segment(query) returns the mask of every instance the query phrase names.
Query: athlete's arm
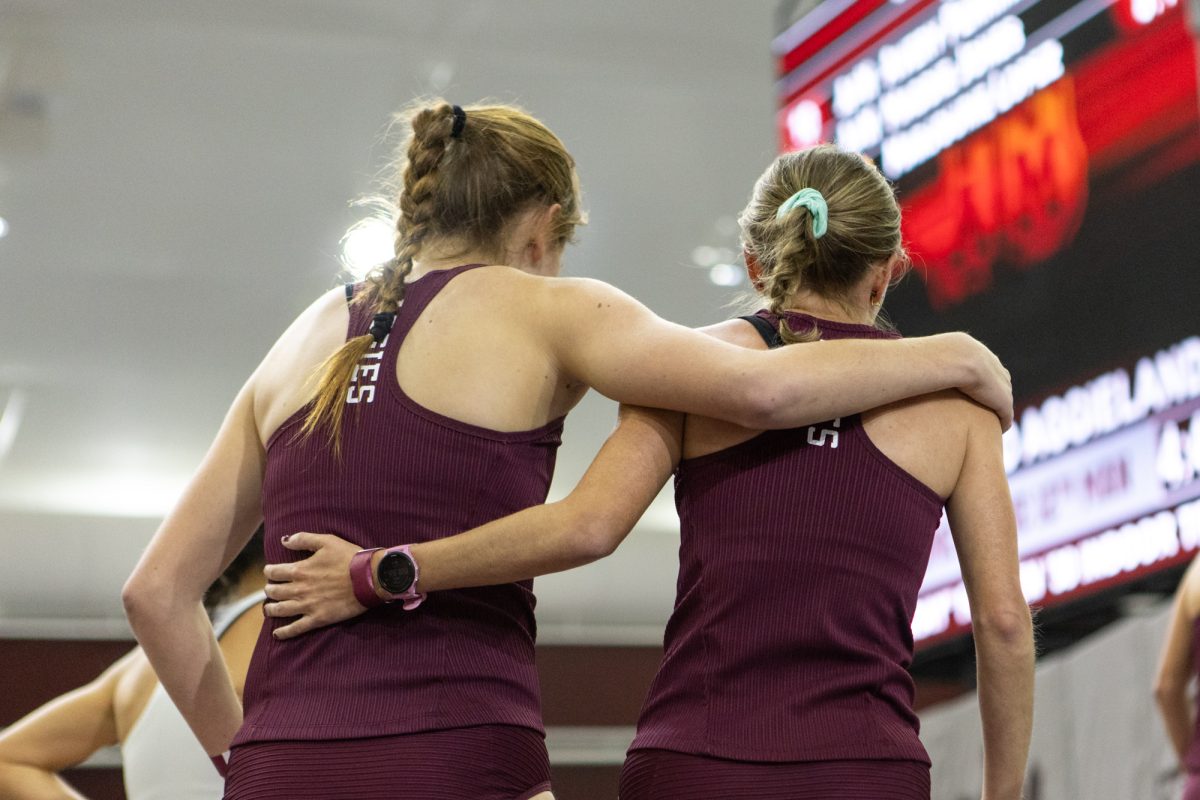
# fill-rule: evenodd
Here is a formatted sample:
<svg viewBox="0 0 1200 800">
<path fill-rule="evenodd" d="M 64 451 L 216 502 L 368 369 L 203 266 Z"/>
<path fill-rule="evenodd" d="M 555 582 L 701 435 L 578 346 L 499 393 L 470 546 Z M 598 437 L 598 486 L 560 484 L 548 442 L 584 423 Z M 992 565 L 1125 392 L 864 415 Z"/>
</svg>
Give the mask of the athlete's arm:
<svg viewBox="0 0 1200 800">
<path fill-rule="evenodd" d="M 1034 678 L 1034 648 L 1030 613 L 1020 587 L 1015 518 L 1003 464 L 1000 426 L 993 417 L 972 406 L 962 469 L 946 506 L 970 604 L 977 659 L 978 692 L 984 739 L 984 800 L 1020 800 L 1031 734 Z"/>
<path fill-rule="evenodd" d="M 1193 673 L 1193 632 L 1195 620 L 1200 608 L 1200 559 L 1196 559 L 1189 567 L 1176 593 L 1171 619 L 1161 653 L 1154 686 L 1155 699 L 1173 747 L 1182 766 L 1193 737 L 1195 711 L 1189 699 L 1187 689 Z"/>
<path fill-rule="evenodd" d="M 315 301 L 283 333 L 235 399 L 211 447 L 171 513 L 166 517 L 126 584 L 123 595 L 127 616 L 159 679 L 209 755 L 224 753 L 242 722 L 242 709 L 238 693 L 241 677 L 234 683 L 201 603 L 205 590 L 241 551 L 262 520 L 261 499 L 266 437 L 306 401 L 305 386 L 295 377 L 308 375 L 343 341 L 348 317 L 343 289 L 330 290 Z M 245 654 L 229 662 L 236 674 L 245 669 Z M 245 620 L 239 620 L 223 639 L 233 636 Z"/>
<path fill-rule="evenodd" d="M 209 755 L 224 753 L 242 722 L 242 709 L 210 623 L 201 603 L 205 590 L 243 548 L 261 520 L 261 487 L 265 458 L 253 415 L 253 377 L 233 403 L 211 448 L 177 504 L 159 528 L 125 586 L 122 596 L 129 621 L 162 684 Z"/>
<path fill-rule="evenodd" d="M 52 700 L 0 732 L 0 797 L 16 800 L 84 800 L 82 796 L 56 774 L 81 763 L 98 750 L 118 742 L 114 702 L 115 689 L 122 676 L 142 655 L 136 650 L 121 659 L 90 683 Z"/>
<path fill-rule="evenodd" d="M 411 550 L 421 569 L 419 588 L 425 591 L 507 583 L 580 566 L 608 555 L 620 544 L 653 500 L 679 461 L 682 433 L 682 415 L 668 411 L 621 406 L 618 425 L 573 491 L 561 501 L 532 507 L 455 536 L 414 545 Z M 275 631 L 277 638 L 286 639 L 363 613 L 347 580 L 347 564 L 359 547 L 331 534 L 299 533 L 287 537 L 285 547 L 314 553 L 302 561 L 267 566 L 268 616 L 298 618 Z"/>
<path fill-rule="evenodd" d="M 992 353 L 966 334 L 956 333 L 896 341 L 842 340 L 764 351 L 743 349 L 661 319 L 631 297 L 600 281 L 563 278 L 544 281 L 541 293 L 533 293 L 542 313 L 530 315 L 565 372 L 621 403 L 678 410 L 723 419 L 756 429 L 796 427 L 851 414 L 939 390 L 956 388 L 995 411 L 1006 429 L 1013 419 L 1011 385 L 1008 373 Z"/>
</svg>

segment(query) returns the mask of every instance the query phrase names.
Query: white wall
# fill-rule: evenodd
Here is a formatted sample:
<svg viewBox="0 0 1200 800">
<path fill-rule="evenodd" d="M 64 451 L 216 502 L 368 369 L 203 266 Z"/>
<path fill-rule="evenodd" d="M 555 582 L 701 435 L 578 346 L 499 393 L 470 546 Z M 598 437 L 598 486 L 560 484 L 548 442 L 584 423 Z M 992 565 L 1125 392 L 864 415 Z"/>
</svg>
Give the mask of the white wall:
<svg viewBox="0 0 1200 800">
<path fill-rule="evenodd" d="M 1063 653 L 1042 660 L 1038 665 L 1033 738 L 1025 800 L 1173 800 L 1179 796 L 1179 782 L 1172 753 L 1154 704 L 1151 686 L 1170 609 L 1164 604 L 1145 615 L 1129 618 Z M 982 738 L 975 694 L 922 713 L 922 738 L 933 761 L 933 800 L 979 800 L 982 787 Z"/>
</svg>

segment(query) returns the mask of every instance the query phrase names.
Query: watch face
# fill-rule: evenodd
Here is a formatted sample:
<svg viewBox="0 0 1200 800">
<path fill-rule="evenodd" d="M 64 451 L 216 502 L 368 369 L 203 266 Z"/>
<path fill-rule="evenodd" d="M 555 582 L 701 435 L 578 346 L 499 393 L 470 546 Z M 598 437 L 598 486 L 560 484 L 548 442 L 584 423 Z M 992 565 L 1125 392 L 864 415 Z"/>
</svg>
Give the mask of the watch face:
<svg viewBox="0 0 1200 800">
<path fill-rule="evenodd" d="M 415 570 L 412 560 L 402 552 L 393 552 L 385 555 L 381 560 L 378 567 L 378 577 L 381 587 L 387 592 L 393 594 L 402 594 L 411 588 L 415 578 Z"/>
</svg>

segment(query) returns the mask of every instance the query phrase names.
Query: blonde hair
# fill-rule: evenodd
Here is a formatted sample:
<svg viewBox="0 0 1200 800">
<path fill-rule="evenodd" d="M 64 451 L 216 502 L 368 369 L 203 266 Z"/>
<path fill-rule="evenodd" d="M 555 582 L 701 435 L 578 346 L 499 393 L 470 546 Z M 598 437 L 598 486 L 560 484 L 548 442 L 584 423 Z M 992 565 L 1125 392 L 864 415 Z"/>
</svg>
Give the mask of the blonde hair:
<svg viewBox="0 0 1200 800">
<path fill-rule="evenodd" d="M 770 310 L 779 314 L 801 289 L 834 299 L 844 298 L 872 267 L 898 254 L 904 255 L 901 239 L 901 213 L 891 186 L 874 165 L 859 154 L 847 152 L 832 145 L 821 145 L 779 156 L 756 182 L 751 200 L 739 216 L 742 246 L 757 259 L 760 271 L 756 287 Z M 801 204 L 779 218 L 779 208 L 804 187 L 820 191 L 828 208 L 827 230 L 818 238 L 813 233 L 813 213 Z M 810 341 L 820 336 L 815 330 L 797 335 L 781 320 L 780 333 L 785 342 Z"/>
<path fill-rule="evenodd" d="M 394 118 L 407 132 L 397 151 L 387 184 L 396 223 L 395 258 L 371 271 L 353 303 L 368 305 L 375 314 L 394 314 L 402 302 L 413 263 L 427 242 L 452 240 L 462 245 L 462 252 L 479 251 L 503 260 L 503 236 L 516 215 L 538 206 L 561 205 L 552 234 L 557 245 L 571 241 L 576 226 L 586 222 L 574 160 L 563 144 L 546 126 L 519 108 L 503 105 L 468 106 L 459 111 L 445 101 L 435 100 L 415 103 Z M 317 392 L 300 433 L 306 436 L 325 426 L 334 450 L 339 448 L 344 404 L 357 365 L 376 339 L 369 333 L 350 339 L 318 368 Z M 456 112 L 461 118 L 456 130 Z"/>
</svg>

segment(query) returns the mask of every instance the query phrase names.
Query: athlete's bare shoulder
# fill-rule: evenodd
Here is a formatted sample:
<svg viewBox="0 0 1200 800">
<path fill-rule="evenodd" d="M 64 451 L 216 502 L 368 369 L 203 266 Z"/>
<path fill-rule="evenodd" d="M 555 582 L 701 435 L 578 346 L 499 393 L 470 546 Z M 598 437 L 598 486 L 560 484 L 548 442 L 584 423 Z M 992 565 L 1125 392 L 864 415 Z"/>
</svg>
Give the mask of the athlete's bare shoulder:
<svg viewBox="0 0 1200 800">
<path fill-rule="evenodd" d="M 908 409 L 905 420 L 931 431 L 939 430 L 964 436 L 994 434 L 997 438 L 1003 433 L 996 413 L 954 389 L 949 389 L 901 402 L 895 405 Z"/>
<path fill-rule="evenodd" d="M 948 497 L 956 484 L 967 449 L 968 440 L 978 432 L 985 432 L 990 424 L 998 440 L 1000 433 L 999 421 L 996 415 L 955 390 L 948 390 L 912 398 L 869 411 L 862 415 L 865 430 L 878 449 L 942 497 Z"/>
<path fill-rule="evenodd" d="M 568 295 L 587 284 L 603 284 L 585 279 L 542 276 L 504 265 L 490 265 L 465 272 L 448 283 L 438 296 L 439 304 L 464 308 L 474 305 L 487 306 L 491 315 L 508 312 L 523 319 L 540 306 L 552 307 L 556 300 Z"/>
<path fill-rule="evenodd" d="M 1187 569 L 1179 587 L 1180 598 L 1185 616 L 1191 620 L 1195 620 L 1200 614 L 1200 558 L 1195 558 Z"/>
<path fill-rule="evenodd" d="M 344 288 L 338 287 L 323 294 L 296 317 L 275 343 L 251 378 L 254 400 L 254 417 L 264 442 L 278 426 L 311 398 L 316 387 L 311 378 L 321 364 L 345 342 L 349 316 L 348 305 Z"/>
<path fill-rule="evenodd" d="M 883 415 L 891 415 L 904 419 L 907 424 L 916 424 L 924 420 L 933 421 L 941 420 L 946 424 L 965 430 L 968 425 L 979 424 L 982 412 L 995 419 L 995 414 L 985 409 L 956 390 L 950 389 L 906 399 L 865 413 L 866 418 Z"/>
</svg>

